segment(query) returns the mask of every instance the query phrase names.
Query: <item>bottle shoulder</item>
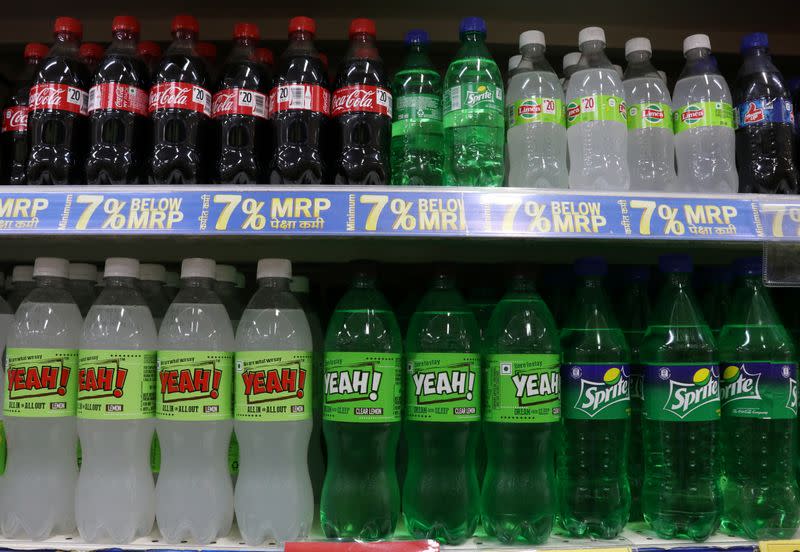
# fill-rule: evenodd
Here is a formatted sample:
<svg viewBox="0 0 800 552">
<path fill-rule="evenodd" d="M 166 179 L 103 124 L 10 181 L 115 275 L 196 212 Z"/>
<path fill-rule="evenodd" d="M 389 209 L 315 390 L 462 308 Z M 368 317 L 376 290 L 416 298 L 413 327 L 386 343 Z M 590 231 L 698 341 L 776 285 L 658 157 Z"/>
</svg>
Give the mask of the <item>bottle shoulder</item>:
<svg viewBox="0 0 800 552">
<path fill-rule="evenodd" d="M 197 56 L 180 53 L 172 53 L 164 56 L 161 61 L 155 76 L 153 80 L 153 84 L 159 84 L 171 82 L 183 82 L 195 84 L 202 87 L 210 87 L 209 78 L 203 60 Z"/>
<path fill-rule="evenodd" d="M 268 70 L 261 65 L 255 62 L 240 60 L 232 60 L 225 63 L 222 68 L 218 82 L 216 86 L 216 91 L 234 88 L 241 88 L 253 90 L 266 94 L 272 88 L 272 79 Z"/>
<path fill-rule="evenodd" d="M 615 69 L 599 67 L 597 68 L 586 68 L 578 70 L 570 77 L 567 95 L 568 100 L 579 97 L 596 94 L 624 97 L 624 89 L 620 78 Z"/>
<path fill-rule="evenodd" d="M 671 97 L 667 85 L 660 78 L 646 77 L 637 77 L 635 78 L 627 79 L 623 81 L 627 102 L 631 104 L 647 102 L 671 103 Z"/>
<path fill-rule="evenodd" d="M 673 99 L 676 106 L 682 106 L 688 103 L 698 101 L 720 101 L 732 103 L 732 96 L 726 80 L 721 75 L 715 74 L 705 74 L 681 78 L 676 84 L 673 95 Z"/>
</svg>

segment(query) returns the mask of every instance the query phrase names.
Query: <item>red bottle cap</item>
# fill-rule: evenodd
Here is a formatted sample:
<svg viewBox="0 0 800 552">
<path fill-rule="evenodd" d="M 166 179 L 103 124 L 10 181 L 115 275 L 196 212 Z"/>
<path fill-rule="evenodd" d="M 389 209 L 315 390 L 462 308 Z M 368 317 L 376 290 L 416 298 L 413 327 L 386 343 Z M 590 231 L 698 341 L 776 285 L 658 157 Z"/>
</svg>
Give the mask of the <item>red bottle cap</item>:
<svg viewBox="0 0 800 552">
<path fill-rule="evenodd" d="M 217 56 L 217 50 L 215 45 L 211 43 L 207 42 L 198 42 L 196 45 L 196 53 L 201 57 L 205 59 L 211 60 L 215 60 Z"/>
<path fill-rule="evenodd" d="M 78 38 L 82 37 L 82 24 L 78 19 L 70 17 L 59 17 L 55 19 L 54 29 L 54 33 L 58 34 L 63 32 L 75 34 L 79 37 Z"/>
<path fill-rule="evenodd" d="M 197 20 L 194 16 L 182 14 L 174 17 L 171 27 L 171 31 L 174 33 L 179 30 L 184 30 L 194 32 L 195 34 L 199 33 L 199 25 Z"/>
<path fill-rule="evenodd" d="M 323 65 L 327 72 L 328 66 L 328 58 L 327 54 L 320 52 L 319 57 Z"/>
<path fill-rule="evenodd" d="M 255 53 L 255 60 L 260 63 L 263 63 L 270 66 L 274 65 L 274 59 L 273 52 L 268 48 L 256 48 Z"/>
<path fill-rule="evenodd" d="M 357 18 L 351 22 L 349 30 L 349 36 L 352 37 L 353 35 L 362 33 L 370 35 L 374 38 L 376 35 L 376 28 L 375 23 L 373 20 L 365 18 Z"/>
<path fill-rule="evenodd" d="M 140 41 L 137 47 L 137 51 L 140 56 L 161 57 L 161 50 L 160 46 L 156 43 L 151 41 Z"/>
<path fill-rule="evenodd" d="M 103 55 L 104 51 L 103 47 L 98 44 L 94 43 L 87 42 L 80 45 L 79 54 L 82 59 L 94 59 L 99 60 Z"/>
<path fill-rule="evenodd" d="M 302 31 L 308 32 L 314 36 L 316 33 L 316 24 L 314 19 L 303 16 L 297 16 L 290 19 L 289 23 L 288 32 L 290 33 Z"/>
<path fill-rule="evenodd" d="M 48 52 L 49 48 L 45 45 L 40 43 L 28 43 L 24 49 L 24 59 L 40 59 L 45 57 Z"/>
<path fill-rule="evenodd" d="M 135 16 L 122 15 L 114 17 L 112 24 L 112 32 L 125 31 L 138 35 L 140 32 L 140 25 L 138 20 Z"/>
<path fill-rule="evenodd" d="M 234 27 L 233 38 L 235 39 L 244 38 L 248 38 L 256 40 L 259 40 L 260 36 L 259 29 L 257 25 L 250 23 L 236 23 Z"/>
</svg>

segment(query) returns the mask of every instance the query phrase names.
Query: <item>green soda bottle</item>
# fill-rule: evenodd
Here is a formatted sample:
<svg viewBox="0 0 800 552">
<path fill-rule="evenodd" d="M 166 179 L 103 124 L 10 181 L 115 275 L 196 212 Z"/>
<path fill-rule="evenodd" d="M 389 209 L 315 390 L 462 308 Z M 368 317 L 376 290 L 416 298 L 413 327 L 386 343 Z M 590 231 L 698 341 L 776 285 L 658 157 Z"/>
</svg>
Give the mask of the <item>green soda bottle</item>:
<svg viewBox="0 0 800 552">
<path fill-rule="evenodd" d="M 561 448 L 559 459 L 559 520 L 563 528 L 573 537 L 615 538 L 629 519 L 630 493 L 627 476 L 627 452 L 630 412 L 629 388 L 630 378 L 630 352 L 623 333 L 616 320 L 603 286 L 603 278 L 607 272 L 607 264 L 603 258 L 591 257 L 577 260 L 575 267 L 577 282 L 567 321 L 561 333 L 561 342 L 563 354 L 561 372 L 563 381 Z"/>
<path fill-rule="evenodd" d="M 481 500 L 483 524 L 487 534 L 505 543 L 540 544 L 548 538 L 554 523 L 557 499 L 554 463 L 557 431 L 560 415 L 560 346 L 557 329 L 552 314 L 536 291 L 532 279 L 522 272 L 513 277 L 507 292 L 493 311 L 485 339 L 486 363 L 483 428 L 488 452 L 488 465 L 482 488 Z"/>
<path fill-rule="evenodd" d="M 720 416 L 718 355 L 714 338 L 699 309 L 690 281 L 692 262 L 690 257 L 683 255 L 669 255 L 660 257 L 659 264 L 664 276 L 664 281 L 646 332 L 640 346 L 640 361 L 643 367 L 645 476 L 642 495 L 642 507 L 645 520 L 661 538 L 685 537 L 698 541 L 706 539 L 718 529 L 721 507 L 719 446 Z"/>
<path fill-rule="evenodd" d="M 476 471 L 476 448 L 481 417 L 481 342 L 475 317 L 458 291 L 453 280 L 446 270 L 440 270 L 411 318 L 407 338 L 407 362 L 405 432 L 408 445 L 408 466 L 403 488 L 404 517 L 406 528 L 416 538 L 431 538 L 450 545 L 462 543 L 474 533 L 479 519 L 479 489 Z"/>
<path fill-rule="evenodd" d="M 800 525 L 800 494 L 794 474 L 794 463 L 797 453 L 797 373 L 796 352 L 789 335 L 779 320 L 769 292 L 762 283 L 762 260 L 758 257 L 739 260 L 735 265 L 737 279 L 729 313 L 720 335 L 719 344 L 721 379 L 723 477 L 723 530 L 734 535 L 755 540 L 792 538 Z"/>
<path fill-rule="evenodd" d="M 396 469 L 396 459 L 402 407 L 402 336 L 391 307 L 376 287 L 374 269 L 367 264 L 357 268 L 350 288 L 339 302 L 331 318 L 325 340 L 323 432 L 327 446 L 327 468 L 321 496 L 321 527 L 328 538 L 372 540 L 387 538 L 393 534 L 400 514 L 400 493 Z"/>
<path fill-rule="evenodd" d="M 715 339 L 718 339 L 722 325 L 726 320 L 732 294 L 731 287 L 733 276 L 729 266 L 706 266 L 699 270 L 696 284 L 700 307 L 706 321 L 711 329 Z"/>
<path fill-rule="evenodd" d="M 461 47 L 446 72 L 443 95 L 444 159 L 443 181 L 445 185 L 498 187 L 503 185 L 505 165 L 504 161 L 505 129 L 503 82 L 500 72 L 485 43 L 487 26 L 482 18 L 468 17 L 462 20 L 460 27 Z"/>
<path fill-rule="evenodd" d="M 395 76 L 392 87 L 394 101 L 391 150 L 392 185 L 442 185 L 443 148 L 441 77 L 433 65 L 427 53 L 429 42 L 428 34 L 423 30 L 413 30 L 406 34 L 405 41 L 408 51 L 403 67 Z"/>
</svg>

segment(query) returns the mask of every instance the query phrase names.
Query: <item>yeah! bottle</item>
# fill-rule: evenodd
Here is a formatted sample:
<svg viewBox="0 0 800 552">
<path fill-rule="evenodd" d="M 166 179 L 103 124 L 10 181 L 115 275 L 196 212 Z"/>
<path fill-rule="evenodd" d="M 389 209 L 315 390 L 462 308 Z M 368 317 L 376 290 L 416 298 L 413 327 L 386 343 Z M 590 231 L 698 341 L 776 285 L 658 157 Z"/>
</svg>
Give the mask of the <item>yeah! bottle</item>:
<svg viewBox="0 0 800 552">
<path fill-rule="evenodd" d="M 55 43 L 39 67 L 30 90 L 28 125 L 30 148 L 27 167 L 27 184 L 82 184 L 84 179 L 84 167 L 88 137 L 88 100 L 89 74 L 85 66 L 79 59 L 79 45 L 82 35 L 82 26 L 79 20 L 68 17 L 58 17 L 54 25 Z"/>
</svg>

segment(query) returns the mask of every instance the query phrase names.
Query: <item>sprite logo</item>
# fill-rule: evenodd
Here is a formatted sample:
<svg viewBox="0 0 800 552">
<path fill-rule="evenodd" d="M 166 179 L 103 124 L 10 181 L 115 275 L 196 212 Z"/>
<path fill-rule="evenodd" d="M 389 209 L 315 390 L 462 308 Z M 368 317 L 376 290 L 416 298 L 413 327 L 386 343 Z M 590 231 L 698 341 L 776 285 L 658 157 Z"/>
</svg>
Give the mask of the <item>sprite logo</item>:
<svg viewBox="0 0 800 552">
<path fill-rule="evenodd" d="M 789 396 L 787 400 L 786 408 L 797 414 L 798 401 L 798 397 L 797 380 L 790 378 L 789 381 Z"/>
<path fill-rule="evenodd" d="M 642 117 L 647 121 L 652 124 L 656 124 L 660 122 L 665 118 L 665 114 L 663 109 L 659 105 L 655 104 L 649 104 L 651 105 L 644 106 L 642 110 Z"/>
<path fill-rule="evenodd" d="M 467 107 L 471 108 L 482 102 L 488 101 L 492 101 L 493 95 L 491 90 L 485 85 L 479 85 L 475 91 L 467 90 L 466 103 Z"/>
<path fill-rule="evenodd" d="M 722 375 L 722 385 L 720 397 L 723 402 L 728 402 L 738 400 L 757 400 L 761 399 L 759 392 L 759 382 L 761 374 L 749 374 L 744 366 L 730 365 L 724 368 Z"/>
<path fill-rule="evenodd" d="M 576 402 L 574 408 L 583 412 L 591 418 L 610 406 L 628 400 L 629 383 L 627 378 L 623 378 L 623 371 L 617 367 L 611 367 L 604 373 L 602 382 L 591 381 L 584 379 L 580 379 L 580 393 Z"/>
<path fill-rule="evenodd" d="M 682 419 L 698 408 L 716 401 L 718 397 L 719 383 L 712 375 L 711 369 L 701 368 L 694 373 L 691 383 L 680 382 L 670 379 L 670 388 L 668 397 L 663 409 Z M 669 368 L 664 368 L 659 376 L 663 379 L 669 378 Z"/>
<path fill-rule="evenodd" d="M 681 121 L 686 124 L 691 126 L 701 121 L 705 116 L 705 111 L 702 107 L 695 105 L 688 105 L 681 114 Z"/>
<path fill-rule="evenodd" d="M 567 116 L 568 122 L 573 122 L 579 116 L 581 112 L 581 108 L 579 104 L 573 101 L 567 105 Z"/>
<path fill-rule="evenodd" d="M 470 369 L 471 364 L 465 363 L 449 366 L 441 366 L 439 370 L 413 373 L 412 378 L 417 404 L 424 405 L 463 400 L 472 400 L 476 377 L 476 373 Z M 408 369 L 412 369 L 411 362 Z"/>
</svg>

